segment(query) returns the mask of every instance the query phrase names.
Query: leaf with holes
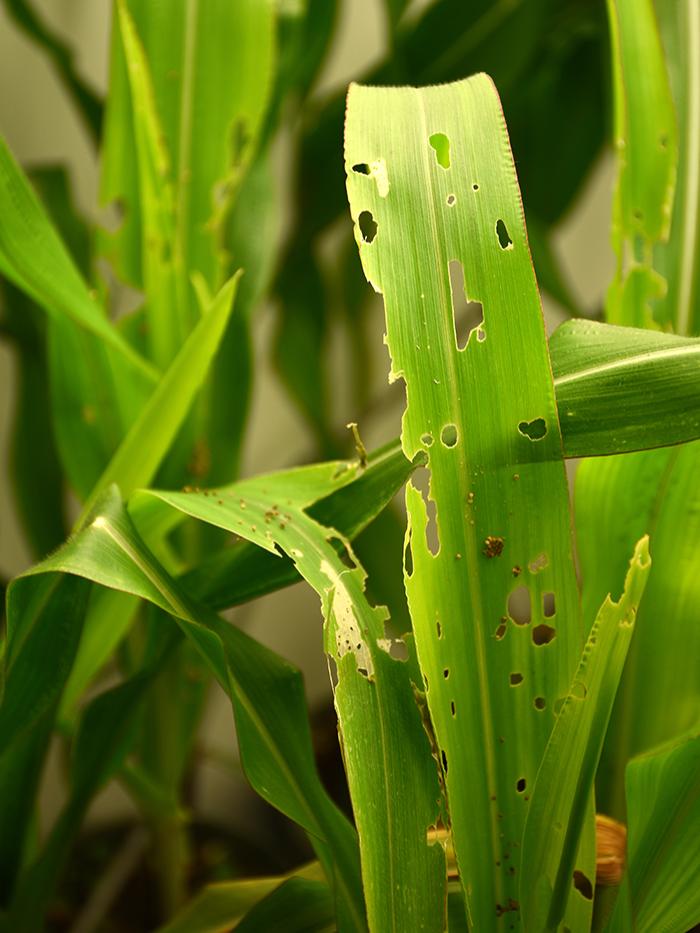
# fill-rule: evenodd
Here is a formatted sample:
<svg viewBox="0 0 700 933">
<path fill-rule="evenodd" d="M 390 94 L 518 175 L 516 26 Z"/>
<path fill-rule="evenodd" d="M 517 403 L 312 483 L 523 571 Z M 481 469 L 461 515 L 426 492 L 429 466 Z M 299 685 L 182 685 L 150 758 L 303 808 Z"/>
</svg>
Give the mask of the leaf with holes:
<svg viewBox="0 0 700 933">
<path fill-rule="evenodd" d="M 520 881 L 521 915 L 525 929 L 545 933 L 558 930 L 574 887 L 590 902 L 593 895 L 593 880 L 575 867 L 581 833 L 589 808 L 597 766 L 610 714 L 632 635 L 638 606 L 643 593 L 651 564 L 647 539 L 643 538 L 636 546 L 621 598 L 615 603 L 607 596 L 593 624 L 579 665 L 561 707 L 535 780 L 522 843 L 522 869 Z"/>
<path fill-rule="evenodd" d="M 516 177 L 499 99 L 489 78 L 482 76 L 433 89 L 351 87 L 348 98 L 345 157 L 349 199 L 365 275 L 384 298 L 393 379 L 405 379 L 408 405 L 403 420 L 402 446 L 408 458 L 423 450 L 429 463 L 422 490 L 417 475 L 406 488 L 409 525 L 406 549 L 406 583 L 418 655 L 447 790 L 453 842 L 473 928 L 481 930 L 504 929 L 518 909 L 519 847 L 527 811 L 527 797 L 554 721 L 554 701 L 567 690 L 583 645 L 569 523 L 568 497 L 557 411 L 540 303 L 528 248 Z M 461 301 L 482 306 L 461 350 L 457 310 Z M 377 228 L 371 242 L 364 236 L 361 218 L 369 214 Z M 461 264 L 461 279 L 450 272 L 450 263 Z M 356 166 L 383 166 L 369 174 Z M 580 867 L 591 872 L 590 857 Z"/>
</svg>

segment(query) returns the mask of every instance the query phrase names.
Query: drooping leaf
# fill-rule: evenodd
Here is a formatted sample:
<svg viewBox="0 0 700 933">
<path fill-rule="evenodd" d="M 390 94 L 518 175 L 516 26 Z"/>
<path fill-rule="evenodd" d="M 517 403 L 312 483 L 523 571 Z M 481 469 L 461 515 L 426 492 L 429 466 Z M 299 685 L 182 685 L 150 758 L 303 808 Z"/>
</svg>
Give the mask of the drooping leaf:
<svg viewBox="0 0 700 933">
<path fill-rule="evenodd" d="M 110 490 L 97 505 L 88 524 L 53 555 L 13 583 L 18 603 L 8 634 L 8 652 L 21 658 L 29 620 L 23 607 L 43 590 L 44 574 L 58 572 L 84 577 L 100 584 L 146 599 L 170 614 L 196 648 L 230 698 L 234 709 L 242 764 L 251 783 L 263 797 L 306 829 L 337 897 L 339 929 L 361 931 L 365 925 L 359 873 L 357 845 L 353 830 L 324 791 L 315 767 L 300 675 L 295 668 L 207 609 L 195 606 L 154 558 L 138 536 L 115 490 Z M 348 476 L 332 481 L 327 467 L 305 475 L 306 489 L 316 490 L 316 480 L 326 474 L 329 491 L 347 481 Z M 44 657 L 48 659 L 55 649 L 52 631 L 43 640 Z"/>
<path fill-rule="evenodd" d="M 272 554 L 246 541 L 242 541 L 233 548 L 222 551 L 206 558 L 182 577 L 182 586 L 199 600 L 216 609 L 228 608 L 258 597 L 299 580 L 299 572 L 291 559 Z M 342 537 L 351 541 L 377 517 L 401 488 L 418 464 L 410 464 L 396 443 L 369 454 L 367 467 L 351 483 L 310 504 L 307 511 L 319 524 L 337 530 Z M 157 500 L 139 498 L 130 508 L 138 524 L 143 508 L 159 504 Z"/>
<path fill-rule="evenodd" d="M 338 529 L 322 527 L 305 512 L 314 488 L 308 484 L 313 476 L 318 488 L 347 482 L 335 463 L 246 480 L 223 489 L 194 493 L 149 493 L 190 515 L 233 532 L 271 551 L 278 547 L 293 559 L 298 571 L 321 597 L 325 620 L 325 647 L 337 670 L 335 698 L 351 797 L 360 841 L 364 891 L 370 929 L 407 929 L 442 930 L 445 875 L 442 848 L 428 845 L 427 831 L 438 819 L 439 788 L 436 768 L 411 685 L 412 672 L 406 663 L 391 656 L 392 641 L 385 633 L 386 609 L 370 606 L 364 594 L 365 571 L 354 561 L 348 542 L 344 540 L 345 563 L 330 539 L 339 537 Z"/>
<path fill-rule="evenodd" d="M 402 446 L 408 458 L 422 450 L 428 459 L 430 483 L 427 495 L 417 488 L 415 474 L 407 488 L 408 529 L 406 583 L 417 649 L 446 784 L 453 840 L 472 927 L 481 930 L 503 929 L 516 920 L 521 837 L 527 810 L 524 789 L 532 784 L 554 720 L 553 702 L 566 691 L 582 648 L 577 589 L 573 570 L 563 453 L 540 304 L 527 245 L 514 168 L 498 98 L 489 79 L 482 75 L 452 85 L 422 89 L 350 88 L 348 103 L 345 156 L 351 211 L 366 277 L 384 297 L 393 377 L 406 381 L 408 407 L 403 420 Z M 468 300 L 482 304 L 483 322 L 473 321 L 467 344 L 458 308 Z"/>
<path fill-rule="evenodd" d="M 576 897 L 574 885 L 580 893 L 585 886 L 574 873 L 581 832 L 593 793 L 593 785 L 607 725 L 632 635 L 638 606 L 643 594 L 651 563 L 646 537 L 638 543 L 628 571 L 622 596 L 615 603 L 608 595 L 592 625 L 583 654 L 548 741 L 537 775 L 529 807 L 522 845 L 523 852 L 520 885 L 521 915 L 527 930 L 556 931 L 564 916 L 569 898 Z"/>
<path fill-rule="evenodd" d="M 587 456 L 645 449 L 680 443 L 700 436 L 700 341 L 647 330 L 577 320 L 566 322 L 555 331 L 550 340 L 550 349 L 559 414 L 567 456 Z"/>
</svg>

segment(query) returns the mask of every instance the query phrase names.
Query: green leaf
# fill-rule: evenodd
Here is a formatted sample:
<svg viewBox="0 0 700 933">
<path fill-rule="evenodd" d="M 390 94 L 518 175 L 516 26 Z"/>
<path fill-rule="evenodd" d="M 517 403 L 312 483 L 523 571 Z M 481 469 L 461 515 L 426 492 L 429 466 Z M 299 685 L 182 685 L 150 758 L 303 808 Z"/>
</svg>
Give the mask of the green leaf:
<svg viewBox="0 0 700 933">
<path fill-rule="evenodd" d="M 291 877 L 252 908 L 235 929 L 241 933 L 332 933 L 336 929 L 332 897 L 327 885 L 320 881 L 295 877 Z"/>
<path fill-rule="evenodd" d="M 554 721 L 553 702 L 566 691 L 582 648 L 583 636 L 573 564 L 562 447 L 541 309 L 528 248 L 514 167 L 498 97 L 488 77 L 482 76 L 437 88 L 349 88 L 345 159 L 352 218 L 366 276 L 384 298 L 393 377 L 405 380 L 408 404 L 403 420 L 402 446 L 409 459 L 422 450 L 428 459 L 430 485 L 427 494 L 419 490 L 415 473 L 407 488 L 408 529 L 406 583 L 418 655 L 426 683 L 428 706 L 445 775 L 453 840 L 473 929 L 496 930 L 517 907 L 521 839 L 527 808 L 522 790 L 532 783 Z M 465 349 L 459 349 L 453 308 L 468 299 L 483 304 L 483 324 L 474 326 Z M 452 261 L 461 264 L 465 285 L 449 275 Z"/>
<path fill-rule="evenodd" d="M 35 798 L 61 693 L 65 686 L 77 650 L 90 586 L 84 581 L 49 574 L 30 586 L 20 578 L 12 582 L 7 592 L 7 640 L 4 644 L 0 717 L 0 819 L 4 831 L 0 835 L 0 903 L 6 903 L 10 895 L 14 879 L 26 855 L 25 847 L 35 805 Z"/>
<path fill-rule="evenodd" d="M 620 556 L 642 533 L 649 532 L 654 561 L 605 744 L 598 781 L 599 809 L 624 820 L 624 769 L 628 759 L 668 740 L 695 725 L 700 699 L 697 659 L 700 649 L 700 584 L 697 571 L 697 556 L 700 550 L 700 443 L 583 463 L 577 474 L 575 505 L 585 613 L 588 618 L 625 568 Z M 663 620 L 663 635 L 659 635 L 659 620 Z"/>
<path fill-rule="evenodd" d="M 155 559 L 138 536 L 115 490 L 111 490 L 97 503 L 91 521 L 52 556 L 12 584 L 31 594 L 43 587 L 42 573 L 57 572 L 82 576 L 100 584 L 148 600 L 174 617 L 232 701 L 243 767 L 252 785 L 263 797 L 306 829 L 338 898 L 339 929 L 361 931 L 365 927 L 355 833 L 324 791 L 315 767 L 301 680 L 298 670 L 207 609 L 195 606 Z M 345 477 L 332 480 L 328 467 L 305 472 L 303 487 L 313 499 L 317 479 L 330 490 L 347 481 Z M 28 622 L 18 610 L 18 619 L 8 631 L 10 657 L 19 652 Z M 43 639 L 44 658 L 50 658 L 55 648 L 52 632 Z M 281 491 L 298 488 L 297 484 L 282 480 Z"/>
<path fill-rule="evenodd" d="M 608 293 L 607 316 L 610 323 L 643 326 L 653 326 L 653 303 L 665 295 L 666 283 L 654 267 L 653 246 L 668 239 L 676 175 L 678 146 L 676 122 L 668 75 L 652 0 L 607 0 L 612 48 L 614 101 L 614 132 L 618 161 L 618 176 L 613 213 L 613 245 L 617 258 L 616 275 Z"/>
<path fill-rule="evenodd" d="M 647 330 L 577 320 L 567 322 L 556 330 L 549 341 L 559 413 L 567 456 L 588 456 L 652 448 L 680 443 L 700 436 L 700 341 Z"/>
<path fill-rule="evenodd" d="M 145 54 L 140 64 L 151 72 L 152 98 L 149 105 L 161 124 L 171 162 L 175 207 L 175 253 L 184 282 L 177 287 L 189 290 L 188 275 L 198 270 L 212 288 L 218 288 L 227 272 L 227 258 L 222 251 L 223 224 L 244 171 L 254 153 L 271 88 L 274 53 L 274 3 L 245 0 L 232 5 L 223 0 L 205 3 L 195 0 L 172 9 L 152 4 L 122 3 L 122 18 L 128 12 Z M 141 284 L 140 263 L 134 259 L 142 250 L 140 225 L 144 206 L 140 201 L 138 182 L 134 168 L 136 149 L 135 128 L 128 115 L 131 109 L 129 79 L 122 49 L 116 46 L 112 60 L 111 90 L 106 119 L 102 198 L 124 202 L 128 224 L 116 238 L 117 254 L 123 260 L 134 284 Z"/>
<path fill-rule="evenodd" d="M 625 779 L 628 811 L 628 872 L 629 904 L 634 930 L 643 933 L 663 930 L 669 933 L 685 933 L 700 922 L 700 892 L 696 883 L 700 865 L 700 736 L 695 732 L 674 741 L 663 748 L 632 760 L 628 765 Z M 610 929 L 623 930 L 621 913 L 625 903 L 618 905 Z"/>
<path fill-rule="evenodd" d="M 163 376 L 151 397 L 91 492 L 83 508 L 79 523 L 86 520 L 99 497 L 113 483 L 118 484 L 123 494 L 128 495 L 137 487 L 150 482 L 190 409 L 194 397 L 205 378 L 229 318 L 240 273 L 238 273 L 224 285 Z"/>
<path fill-rule="evenodd" d="M 576 858 L 607 725 L 633 631 L 635 618 L 651 566 L 647 538 L 637 543 L 621 598 L 614 603 L 608 595 L 593 624 L 578 668 L 563 703 L 540 764 L 529 807 L 522 845 L 522 867 L 520 883 L 520 907 L 525 929 L 545 932 L 558 930 L 574 886 Z"/>
<path fill-rule="evenodd" d="M 659 21 L 674 100 L 678 127 L 679 149 L 678 174 L 668 243 L 659 249 L 659 264 L 668 283 L 668 293 L 656 317 L 663 323 L 669 322 L 678 334 L 700 335 L 700 308 L 698 248 L 700 208 L 700 71 L 698 64 L 700 41 L 700 16 L 694 3 L 678 3 L 674 0 L 656 0 L 655 6 Z"/>
<path fill-rule="evenodd" d="M 185 589 L 215 610 L 237 605 L 298 581 L 299 573 L 291 559 L 271 553 L 244 540 L 233 548 L 221 551 L 205 559 L 183 575 L 181 582 Z M 404 456 L 397 442 L 370 454 L 367 467 L 347 485 L 336 490 L 308 505 L 308 514 L 323 526 L 336 529 L 343 538 L 352 540 L 375 519 L 401 488 L 418 464 L 411 464 Z M 139 495 L 130 509 L 137 520 L 148 502 Z"/>
<path fill-rule="evenodd" d="M 168 923 L 158 929 L 157 933 L 190 933 L 194 928 L 199 933 L 225 933 L 231 929 L 234 922 L 239 920 L 257 903 L 280 887 L 290 876 L 250 879 L 212 884 L 202 889 L 183 909 L 179 914 Z M 294 871 L 294 877 L 318 882 L 323 877 L 319 864 L 315 862 Z"/>
<path fill-rule="evenodd" d="M 427 831 L 438 819 L 439 786 L 435 764 L 411 686 L 411 672 L 408 664 L 391 656 L 392 643 L 383 630 L 387 615 L 383 607 L 371 607 L 364 594 L 365 573 L 354 559 L 347 541 L 340 540 L 346 555 L 340 555 L 330 539 L 340 537 L 337 529 L 322 527 L 304 511 L 315 489 L 307 482 L 312 476 L 319 485 L 348 482 L 335 463 L 241 481 L 224 489 L 193 493 L 150 492 L 155 496 L 190 515 L 233 532 L 271 551 L 278 547 L 293 559 L 299 572 L 320 595 L 325 619 L 325 650 L 335 663 L 338 681 L 335 696 L 350 791 L 360 842 L 364 890 L 370 929 L 444 929 L 444 856 L 439 846 L 428 846 Z M 353 469 L 344 469 L 345 476 L 352 479 Z"/>
<path fill-rule="evenodd" d="M 40 203 L 10 152 L 4 140 L 0 140 L 0 271 L 52 315 L 65 317 L 99 337 L 120 353 L 138 376 L 154 381 L 155 371 L 132 348 L 109 322 L 80 275 L 47 217 Z"/>
<path fill-rule="evenodd" d="M 186 294 L 177 285 L 175 269 L 175 200 L 172 183 L 170 159 L 158 113 L 147 59 L 125 0 L 118 0 L 116 8 L 120 36 L 123 44 L 131 97 L 138 177 L 141 224 L 143 282 L 145 291 L 151 356 L 161 369 L 171 362 L 192 326 L 193 315 L 187 305 Z"/>
</svg>

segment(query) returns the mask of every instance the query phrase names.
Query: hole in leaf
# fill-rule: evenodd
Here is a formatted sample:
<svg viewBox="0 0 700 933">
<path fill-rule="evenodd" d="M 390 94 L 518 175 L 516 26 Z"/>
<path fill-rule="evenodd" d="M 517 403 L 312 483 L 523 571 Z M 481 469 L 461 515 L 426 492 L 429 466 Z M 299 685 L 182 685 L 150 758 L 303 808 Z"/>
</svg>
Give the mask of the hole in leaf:
<svg viewBox="0 0 700 933">
<path fill-rule="evenodd" d="M 430 496 L 430 470 L 426 467 L 420 467 L 412 473 L 411 481 L 415 488 L 420 491 L 424 501 L 427 515 L 426 532 L 426 544 L 428 549 L 433 556 L 438 554 L 440 547 L 437 508 L 436 502 Z"/>
<path fill-rule="evenodd" d="M 450 260 L 448 264 L 456 345 L 459 350 L 464 350 L 468 343 L 472 331 L 477 330 L 477 336 L 479 340 L 478 331 L 479 327 L 483 330 L 484 320 L 483 305 L 479 302 L 470 300 L 468 296 L 464 278 L 464 271 L 462 263 L 458 260 Z"/>
<path fill-rule="evenodd" d="M 352 171 L 359 174 L 368 175 L 370 174 L 370 167 L 368 163 L 358 163 L 352 166 Z"/>
<path fill-rule="evenodd" d="M 453 194 L 449 194 L 447 197 L 446 201 L 447 205 L 451 207 L 455 205 L 456 201 L 456 196 Z"/>
<path fill-rule="evenodd" d="M 494 636 L 497 640 L 501 640 L 505 636 L 507 629 L 507 623 L 503 621 L 498 625 Z"/>
<path fill-rule="evenodd" d="M 446 680 L 449 676 L 450 672 L 448 668 L 445 668 L 443 671 L 443 676 Z"/>
<path fill-rule="evenodd" d="M 505 250 L 512 248 L 512 242 L 505 224 L 503 220 L 499 219 L 496 224 L 496 233 L 498 237 L 500 247 Z"/>
<path fill-rule="evenodd" d="M 555 594 L 552 592 L 545 592 L 543 595 L 543 611 L 545 618 L 550 618 L 554 616 L 556 612 Z"/>
<path fill-rule="evenodd" d="M 546 699 L 541 696 L 535 696 L 533 703 L 534 707 L 539 711 L 546 709 Z"/>
<path fill-rule="evenodd" d="M 407 644 L 402 639 L 392 639 L 389 653 L 392 658 L 399 661 L 407 661 L 409 656 Z"/>
<path fill-rule="evenodd" d="M 575 888 L 586 900 L 593 900 L 593 887 L 591 882 L 587 876 L 578 869 L 573 872 L 573 884 Z"/>
<path fill-rule="evenodd" d="M 436 628 L 438 640 L 442 638 L 442 629 L 441 624 L 439 620 L 437 620 L 436 623 Z"/>
<path fill-rule="evenodd" d="M 443 772 L 447 773 L 448 769 L 448 765 L 447 758 L 446 754 L 444 750 L 441 750 L 441 756 L 443 768 Z"/>
<path fill-rule="evenodd" d="M 476 183 L 475 182 L 472 186 L 473 190 L 475 191 L 479 190 L 479 185 Z"/>
<path fill-rule="evenodd" d="M 521 421 L 518 425 L 518 429 L 521 434 L 532 441 L 536 441 L 545 437 L 547 433 L 547 426 L 544 418 L 537 418 L 530 421 Z"/>
<path fill-rule="evenodd" d="M 413 561 L 410 534 L 406 541 L 404 551 L 404 564 L 405 572 L 408 577 L 411 577 L 413 573 Z"/>
<path fill-rule="evenodd" d="M 451 714 L 454 718 L 456 715 L 456 710 L 455 701 L 451 701 L 450 707 L 451 711 Z"/>
<path fill-rule="evenodd" d="M 450 168 L 450 145 L 449 138 L 443 133 L 434 133 L 429 138 L 429 142 L 435 153 L 438 164 L 444 169 Z"/>
<path fill-rule="evenodd" d="M 458 438 L 458 434 L 457 427 L 453 424 L 447 424 L 442 428 L 441 435 L 441 441 L 445 447 L 452 448 L 457 444 Z"/>
<path fill-rule="evenodd" d="M 520 585 L 511 592 L 508 598 L 508 614 L 517 625 L 525 625 L 530 623 L 531 619 L 531 604 L 530 593 L 528 587 L 524 585 Z"/>
<path fill-rule="evenodd" d="M 364 241 L 371 244 L 377 235 L 378 226 L 371 212 L 367 210 L 360 212 L 358 220 L 360 230 Z"/>
<path fill-rule="evenodd" d="M 434 441 L 433 437 L 430 433 L 426 433 L 421 436 L 421 442 L 427 447 L 431 447 Z"/>
<path fill-rule="evenodd" d="M 548 645 L 556 636 L 556 630 L 551 626 L 545 623 L 533 627 L 532 632 L 532 640 L 535 645 Z"/>
<path fill-rule="evenodd" d="M 511 686 L 515 686 L 520 685 L 523 681 L 523 674 L 519 672 L 514 672 L 509 675 L 509 682 Z"/>
<path fill-rule="evenodd" d="M 520 778 L 516 784 L 516 788 L 518 793 L 523 793 L 526 788 L 526 778 Z"/>
<path fill-rule="evenodd" d="M 584 683 L 578 681 L 574 681 L 571 688 L 570 693 L 571 696 L 577 699 L 585 699 L 587 693 L 587 689 Z"/>
</svg>

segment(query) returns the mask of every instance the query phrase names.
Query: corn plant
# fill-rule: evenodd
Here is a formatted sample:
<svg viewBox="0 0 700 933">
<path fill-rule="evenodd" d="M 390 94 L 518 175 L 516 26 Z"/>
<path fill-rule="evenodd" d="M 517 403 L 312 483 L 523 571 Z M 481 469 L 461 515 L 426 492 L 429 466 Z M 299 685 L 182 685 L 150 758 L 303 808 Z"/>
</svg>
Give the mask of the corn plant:
<svg viewBox="0 0 700 933">
<path fill-rule="evenodd" d="M 7 1 L 7 12 L 49 54 L 101 152 L 101 197 L 119 217 L 109 229 L 87 227 L 73 209 L 65 175 L 54 169 L 26 174 L 0 141 L 0 258 L 4 333 L 16 349 L 19 377 L 12 463 L 15 503 L 36 562 L 7 587 L 0 714 L 0 930 L 63 929 L 57 912 L 91 801 L 112 781 L 126 789 L 147 832 L 155 922 L 161 933 L 204 931 L 630 931 L 684 933 L 700 922 L 700 600 L 700 308 L 697 267 L 700 8 L 696 1 L 609 0 L 607 10 L 618 175 L 611 222 L 616 265 L 601 319 L 582 318 L 551 246 L 552 228 L 568 208 L 602 142 L 604 12 L 579 3 L 462 4 L 437 0 L 420 14 L 387 0 L 388 57 L 343 97 L 313 98 L 312 90 L 336 23 L 334 3 L 114 3 L 109 95 L 103 104 L 78 77 L 68 51 L 22 0 Z M 256 794 L 306 835 L 309 859 L 288 872 L 195 886 L 187 784 L 197 765 L 197 739 L 209 690 L 221 690 L 230 702 L 242 769 Z M 302 579 L 318 595 L 350 810 L 332 798 L 318 769 L 301 673 L 245 631 L 234 608 Z M 239 476 L 254 361 L 251 345 L 256 306 L 269 293 L 282 305 L 273 356 L 288 393 L 308 422 L 317 462 L 249 477 Z M 360 429 L 368 411 L 366 345 L 372 289 L 383 297 L 391 380 L 406 390 L 400 438 L 367 453 L 356 423 L 350 448 L 333 420 L 325 340 L 336 310 L 349 326 L 350 379 Z M 289 134 L 299 158 L 290 188 L 296 216 L 292 234 L 280 247 L 276 145 Z M 65 759 L 66 795 L 56 820 L 42 826 L 36 804 L 49 751 L 57 746 Z M 104 929 L 121 890 L 115 869 L 76 920 L 75 929 Z M 330 294 L 316 243 L 344 213 L 343 159 L 350 216 L 333 261 L 341 288 Z M 547 338 L 539 287 L 571 316 Z M 565 119 L 557 159 L 546 149 L 557 119 Z M 571 502 L 565 462 L 579 462 Z"/>
</svg>

